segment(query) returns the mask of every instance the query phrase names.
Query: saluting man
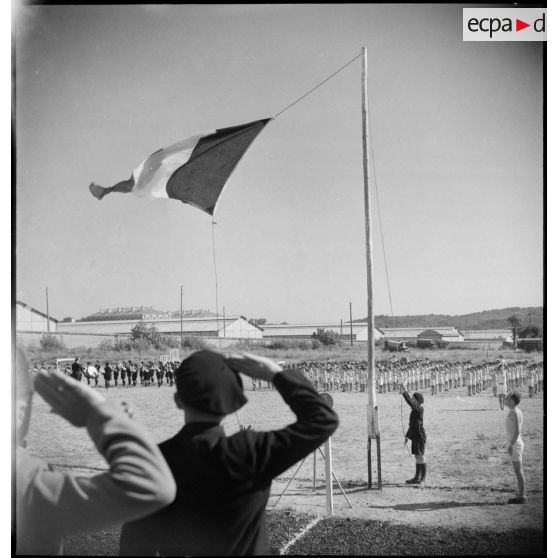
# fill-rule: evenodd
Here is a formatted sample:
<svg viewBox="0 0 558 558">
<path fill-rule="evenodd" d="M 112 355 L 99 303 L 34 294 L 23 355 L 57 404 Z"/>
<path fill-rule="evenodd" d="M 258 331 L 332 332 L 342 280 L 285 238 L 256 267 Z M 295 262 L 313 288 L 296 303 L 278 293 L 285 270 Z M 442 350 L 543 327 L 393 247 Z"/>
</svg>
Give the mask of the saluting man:
<svg viewBox="0 0 558 558">
<path fill-rule="evenodd" d="M 273 479 L 321 446 L 339 425 L 337 415 L 296 370 L 284 370 L 271 360 L 253 355 L 234 355 L 230 359 L 206 350 L 193 354 L 181 364 L 176 373 L 175 403 L 184 413 L 184 425 L 177 434 L 159 446 L 176 480 L 177 496 L 172 504 L 151 516 L 124 525 L 120 542 L 120 555 L 173 556 L 271 555 L 265 524 L 266 508 Z M 242 390 L 242 381 L 239 373 L 273 383 L 296 417 L 296 423 L 270 431 L 242 430 L 230 436 L 226 435 L 222 422 L 226 416 L 239 410 L 247 401 Z"/>
</svg>

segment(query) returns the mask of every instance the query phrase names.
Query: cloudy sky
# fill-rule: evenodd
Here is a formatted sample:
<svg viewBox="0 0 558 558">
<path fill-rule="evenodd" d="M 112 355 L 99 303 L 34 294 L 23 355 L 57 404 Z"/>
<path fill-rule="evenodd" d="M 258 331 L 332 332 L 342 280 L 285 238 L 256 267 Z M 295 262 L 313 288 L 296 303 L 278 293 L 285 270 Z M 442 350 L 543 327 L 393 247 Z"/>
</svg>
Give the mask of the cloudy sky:
<svg viewBox="0 0 558 558">
<path fill-rule="evenodd" d="M 372 142 L 393 314 L 443 313 L 458 314 L 502 307 L 540 305 L 543 301 L 543 67 L 541 43 L 463 42 L 461 5 L 309 5 L 20 6 L 15 20 L 16 42 L 17 241 L 16 298 L 44 311 L 47 286 L 52 316 L 80 318 L 103 307 L 148 305 L 162 311 L 180 308 L 180 285 L 184 285 L 184 308 L 216 308 L 211 216 L 172 200 L 147 201 L 131 195 L 113 194 L 98 202 L 87 190 L 91 181 L 107 186 L 129 177 L 133 169 L 151 152 L 204 130 L 231 126 L 274 115 L 367 48 Z M 217 206 L 214 226 L 219 310 L 275 322 L 347 321 L 351 301 L 354 317 L 366 316 L 366 296 L 361 111 L 361 63 L 358 59 L 324 85 L 271 122 L 253 144 L 230 179 Z M 391 313 L 376 199 L 373 203 L 375 313 Z"/>
</svg>

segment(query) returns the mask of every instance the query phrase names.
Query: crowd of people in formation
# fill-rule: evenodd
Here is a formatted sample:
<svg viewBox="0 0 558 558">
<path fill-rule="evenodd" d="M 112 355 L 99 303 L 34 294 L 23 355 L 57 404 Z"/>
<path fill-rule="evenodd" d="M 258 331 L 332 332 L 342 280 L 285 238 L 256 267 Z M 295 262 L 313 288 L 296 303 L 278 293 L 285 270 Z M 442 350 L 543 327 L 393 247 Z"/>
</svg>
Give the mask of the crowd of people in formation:
<svg viewBox="0 0 558 558">
<path fill-rule="evenodd" d="M 399 359 L 394 357 L 386 361 L 376 361 L 376 393 L 398 392 L 405 381 L 410 390 L 427 390 L 433 395 L 458 388 L 466 388 L 468 396 L 474 396 L 486 390 L 492 390 L 494 395 L 499 398 L 500 408 L 504 410 L 504 398 L 510 390 L 528 386 L 529 397 L 533 397 L 543 389 L 544 362 L 530 363 L 525 360 L 507 362 L 501 356 L 497 360 L 474 365 L 471 361 L 457 362 L 440 361 L 428 359 L 410 360 L 404 357 Z M 174 386 L 176 372 L 180 361 L 156 362 L 152 360 L 108 362 L 102 364 L 99 360 L 81 363 L 79 357 L 63 371 L 81 382 L 83 377 L 89 386 L 113 387 L 158 386 Z M 308 381 L 319 391 L 365 392 L 368 388 L 368 361 L 343 361 L 335 362 L 301 361 L 289 363 L 280 362 L 284 369 L 299 369 Z M 249 390 L 275 389 L 273 384 L 252 377 Z M 42 364 L 33 371 L 48 369 Z"/>
<path fill-rule="evenodd" d="M 468 396 L 474 396 L 486 390 L 492 390 L 494 395 L 502 399 L 500 408 L 503 408 L 505 396 L 510 390 L 528 386 L 530 398 L 534 396 L 543 388 L 544 362 L 530 363 L 524 360 L 509 362 L 500 357 L 496 361 L 474 364 L 470 361 L 458 362 L 437 361 L 426 358 L 421 360 L 395 359 L 376 362 L 376 389 L 377 393 L 398 392 L 405 382 L 410 390 L 428 390 L 432 395 L 458 388 L 466 388 Z M 367 391 L 368 387 L 367 361 L 323 362 L 303 362 L 285 364 L 286 368 L 298 368 L 318 391 Z"/>
<path fill-rule="evenodd" d="M 88 361 L 83 365 L 77 356 L 72 364 L 65 367 L 64 373 L 79 381 L 86 380 L 87 384 L 93 387 L 101 386 L 107 389 L 114 387 L 134 387 L 140 385 L 145 387 L 154 386 L 160 387 L 164 385 L 173 386 L 175 381 L 175 373 L 180 364 L 180 361 L 156 362 L 151 360 L 135 362 L 131 360 L 113 363 L 109 362 L 102 363 L 98 360 L 94 361 Z M 34 367 L 33 371 L 36 373 L 40 370 L 47 372 L 50 368 L 41 363 L 40 367 Z"/>
</svg>

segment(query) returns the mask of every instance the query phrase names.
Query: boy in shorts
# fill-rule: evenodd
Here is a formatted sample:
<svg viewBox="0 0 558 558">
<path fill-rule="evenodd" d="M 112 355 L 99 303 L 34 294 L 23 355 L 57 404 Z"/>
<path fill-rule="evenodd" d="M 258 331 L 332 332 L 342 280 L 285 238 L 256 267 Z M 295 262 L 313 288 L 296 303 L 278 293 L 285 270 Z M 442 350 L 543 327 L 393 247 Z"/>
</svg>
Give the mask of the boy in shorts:
<svg viewBox="0 0 558 558">
<path fill-rule="evenodd" d="M 523 416 L 521 411 L 518 407 L 521 397 L 519 393 L 514 390 L 507 395 L 505 401 L 509 409 L 509 412 L 506 418 L 506 430 L 509 442 L 507 453 L 511 456 L 514 469 L 518 482 L 519 493 L 517 497 L 512 498 L 507 502 L 517 504 L 521 504 L 526 502 L 525 489 L 525 478 L 522 465 L 522 458 L 524 447 L 524 443 L 521 437 L 521 432 L 523 420 Z"/>
</svg>

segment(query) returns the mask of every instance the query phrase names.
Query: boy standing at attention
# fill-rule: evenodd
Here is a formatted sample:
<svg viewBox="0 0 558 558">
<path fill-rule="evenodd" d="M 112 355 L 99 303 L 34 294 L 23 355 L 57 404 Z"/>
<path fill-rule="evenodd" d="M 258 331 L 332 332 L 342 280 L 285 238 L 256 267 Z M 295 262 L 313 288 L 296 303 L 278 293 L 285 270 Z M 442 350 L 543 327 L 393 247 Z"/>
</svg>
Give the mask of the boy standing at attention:
<svg viewBox="0 0 558 558">
<path fill-rule="evenodd" d="M 518 481 L 519 495 L 508 500 L 509 503 L 520 504 L 525 503 L 527 499 L 525 495 L 525 479 L 522 464 L 522 457 L 524 449 L 524 443 L 521 437 L 521 432 L 523 421 L 523 416 L 521 411 L 518 407 L 521 398 L 519 393 L 514 390 L 509 393 L 506 398 L 506 404 L 509 408 L 509 412 L 506 418 L 506 429 L 509 442 L 508 449 L 508 453 L 511 457 L 515 473 Z"/>
<path fill-rule="evenodd" d="M 407 403 L 411 408 L 411 412 L 409 418 L 409 427 L 405 435 L 405 446 L 410 438 L 411 442 L 411 453 L 415 456 L 416 466 L 415 476 L 411 479 L 407 480 L 405 484 L 415 484 L 421 487 L 425 486 L 426 469 L 425 454 L 426 435 L 423 424 L 424 408 L 423 409 L 424 397 L 421 393 L 416 392 L 411 396 L 407 390 L 407 383 L 405 380 L 401 386 L 401 393 Z"/>
<path fill-rule="evenodd" d="M 497 378 L 497 392 L 499 400 L 500 410 L 504 410 L 504 406 L 506 403 L 506 394 L 508 390 L 507 381 L 507 374 L 504 365 L 500 364 L 498 367 Z"/>
</svg>

